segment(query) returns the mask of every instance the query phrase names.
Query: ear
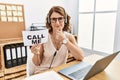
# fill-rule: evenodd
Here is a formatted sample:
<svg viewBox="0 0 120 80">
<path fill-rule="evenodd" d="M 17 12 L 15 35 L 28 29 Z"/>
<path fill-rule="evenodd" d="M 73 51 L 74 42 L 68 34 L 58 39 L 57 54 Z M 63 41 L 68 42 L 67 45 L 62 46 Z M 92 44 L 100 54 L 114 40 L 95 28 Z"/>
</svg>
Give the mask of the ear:
<svg viewBox="0 0 120 80">
<path fill-rule="evenodd" d="M 65 23 L 67 23 L 67 16 L 68 16 L 66 12 L 65 14 Z"/>
</svg>

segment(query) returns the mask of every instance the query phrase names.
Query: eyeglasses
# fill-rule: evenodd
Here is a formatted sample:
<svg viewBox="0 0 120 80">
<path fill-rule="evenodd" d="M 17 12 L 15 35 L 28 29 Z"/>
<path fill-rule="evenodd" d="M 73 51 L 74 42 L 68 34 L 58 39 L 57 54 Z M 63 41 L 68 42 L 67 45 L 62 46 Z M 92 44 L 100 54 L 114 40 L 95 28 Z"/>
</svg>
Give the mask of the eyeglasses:
<svg viewBox="0 0 120 80">
<path fill-rule="evenodd" d="M 52 23 L 56 23 L 58 19 L 59 23 L 62 23 L 64 21 L 64 17 L 59 17 L 57 18 L 50 18 L 51 22 Z"/>
</svg>

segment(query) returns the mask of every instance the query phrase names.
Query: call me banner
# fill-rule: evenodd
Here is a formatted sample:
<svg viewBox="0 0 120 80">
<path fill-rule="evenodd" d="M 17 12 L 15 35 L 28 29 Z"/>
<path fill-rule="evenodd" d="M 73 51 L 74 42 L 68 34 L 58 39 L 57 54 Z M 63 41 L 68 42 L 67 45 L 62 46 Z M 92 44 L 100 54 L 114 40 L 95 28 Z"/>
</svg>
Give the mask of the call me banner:
<svg viewBox="0 0 120 80">
<path fill-rule="evenodd" d="M 32 46 L 33 44 L 44 43 L 48 41 L 48 29 L 44 29 L 46 30 L 33 31 L 22 31 L 23 38 L 24 46 Z"/>
</svg>

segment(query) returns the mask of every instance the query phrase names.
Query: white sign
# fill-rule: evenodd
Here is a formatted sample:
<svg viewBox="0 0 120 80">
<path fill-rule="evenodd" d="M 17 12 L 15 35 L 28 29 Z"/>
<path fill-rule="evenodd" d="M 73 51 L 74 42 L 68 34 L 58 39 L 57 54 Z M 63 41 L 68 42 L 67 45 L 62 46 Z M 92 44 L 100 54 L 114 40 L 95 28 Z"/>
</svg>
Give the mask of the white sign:
<svg viewBox="0 0 120 80">
<path fill-rule="evenodd" d="M 24 46 L 30 46 L 34 44 L 43 43 L 47 42 L 48 40 L 48 29 L 44 29 L 46 30 L 33 31 L 22 31 L 23 37 Z"/>
</svg>

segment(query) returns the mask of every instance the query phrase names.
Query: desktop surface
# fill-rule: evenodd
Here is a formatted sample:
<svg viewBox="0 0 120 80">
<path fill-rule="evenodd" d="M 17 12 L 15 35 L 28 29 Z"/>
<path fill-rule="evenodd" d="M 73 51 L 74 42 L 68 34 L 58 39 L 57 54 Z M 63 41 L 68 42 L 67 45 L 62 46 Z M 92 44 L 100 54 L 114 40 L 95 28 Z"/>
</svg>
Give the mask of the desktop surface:
<svg viewBox="0 0 120 80">
<path fill-rule="evenodd" d="M 97 74 L 93 77 L 88 80 L 119 80 L 120 78 L 119 73 L 120 75 L 120 68 L 119 70 L 120 65 L 120 61 L 113 60 L 107 68 L 103 71 Z M 94 64 L 97 60 L 101 59 L 103 56 L 97 55 L 98 54 L 95 54 L 85 57 L 84 61 L 90 63 L 90 64 Z M 63 66 L 59 66 L 55 68 L 54 67 L 54 71 L 58 72 L 60 70 L 69 66 L 79 63 L 79 61 L 75 61 L 77 60 L 74 61 L 67 64 L 61 65 Z M 70 80 L 70 79 L 60 74 L 64 79 L 65 80 Z"/>
<path fill-rule="evenodd" d="M 97 74 L 88 80 L 120 80 L 120 75 L 119 77 L 120 71 L 120 61 L 113 60 L 105 70 Z M 97 60 L 102 58 L 102 56 L 95 54 L 88 56 L 84 58 L 84 61 L 90 63 L 90 64 L 94 64 Z M 76 60 L 71 62 L 70 62 L 66 64 L 64 64 L 55 68 L 51 69 L 54 70 L 56 72 L 57 72 L 62 69 L 70 66 L 76 64 L 80 62 Z M 61 74 L 57 73 L 65 80 L 70 80 L 70 79 L 66 77 Z"/>
</svg>

